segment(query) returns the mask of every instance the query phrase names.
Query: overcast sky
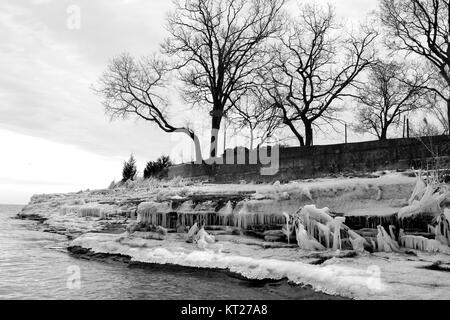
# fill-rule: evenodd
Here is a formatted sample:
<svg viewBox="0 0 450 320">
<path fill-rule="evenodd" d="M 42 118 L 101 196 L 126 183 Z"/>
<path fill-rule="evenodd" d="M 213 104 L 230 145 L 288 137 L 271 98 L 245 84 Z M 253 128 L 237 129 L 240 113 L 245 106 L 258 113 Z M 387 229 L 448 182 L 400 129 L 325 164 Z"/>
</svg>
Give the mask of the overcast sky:
<svg viewBox="0 0 450 320">
<path fill-rule="evenodd" d="M 120 179 L 122 163 L 131 153 L 135 154 L 141 168 L 145 161 L 155 159 L 162 154 L 173 154 L 178 152 L 174 146 L 180 143 L 177 139 L 160 131 L 147 123 L 138 121 L 110 121 L 105 115 L 99 97 L 94 94 L 91 88 L 103 71 L 109 59 L 116 54 L 127 51 L 136 56 L 145 55 L 157 50 L 160 42 L 165 36 L 165 16 L 172 4 L 167 0 L 70 0 L 0 0 L 0 203 L 26 203 L 32 194 L 39 193 L 77 191 L 81 189 L 107 187 L 110 181 Z M 377 0 L 338 0 L 333 2 L 340 16 L 355 20 L 362 18 L 377 6 Z M 69 28 L 73 11 L 73 5 L 80 9 L 80 29 Z M 178 106 L 179 115 L 188 110 L 186 106 Z"/>
</svg>

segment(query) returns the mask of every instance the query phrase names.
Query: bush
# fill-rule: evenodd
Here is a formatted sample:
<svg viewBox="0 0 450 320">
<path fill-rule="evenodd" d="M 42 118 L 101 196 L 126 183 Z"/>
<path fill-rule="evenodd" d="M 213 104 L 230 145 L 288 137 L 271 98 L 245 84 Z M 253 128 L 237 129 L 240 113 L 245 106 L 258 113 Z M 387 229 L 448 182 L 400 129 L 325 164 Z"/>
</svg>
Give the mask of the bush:
<svg viewBox="0 0 450 320">
<path fill-rule="evenodd" d="M 161 179 L 167 177 L 168 175 L 168 169 L 172 164 L 172 163 L 169 156 L 161 156 L 160 158 L 155 161 L 149 161 L 146 165 L 143 175 L 144 175 L 144 179 L 155 178 Z"/>
<path fill-rule="evenodd" d="M 129 180 L 132 180 L 132 182 L 135 178 L 137 173 L 136 160 L 135 160 L 133 155 L 131 155 L 129 160 L 125 162 L 124 163 L 122 174 L 122 181 L 125 182 Z"/>
</svg>

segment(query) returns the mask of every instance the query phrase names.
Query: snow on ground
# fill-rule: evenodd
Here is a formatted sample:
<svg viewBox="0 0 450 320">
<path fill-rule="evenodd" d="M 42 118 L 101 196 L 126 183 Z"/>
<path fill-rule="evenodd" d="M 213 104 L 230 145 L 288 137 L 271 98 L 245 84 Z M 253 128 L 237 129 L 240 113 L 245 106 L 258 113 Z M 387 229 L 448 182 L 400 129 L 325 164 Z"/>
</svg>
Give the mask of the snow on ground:
<svg viewBox="0 0 450 320">
<path fill-rule="evenodd" d="M 33 196 L 29 204 L 21 212 L 21 217 L 30 217 L 35 216 L 47 219 L 46 224 L 57 230 L 64 230 L 83 233 L 92 230 L 102 230 L 106 224 L 114 222 L 125 223 L 127 214 L 114 216 L 106 220 L 101 217 L 80 217 L 80 208 L 102 206 L 106 203 L 116 207 L 117 211 L 130 214 L 136 211 L 138 204 L 147 201 L 178 199 L 188 199 L 192 196 L 213 195 L 219 195 L 225 197 L 242 193 L 251 200 L 252 210 L 264 212 L 279 213 L 284 212 L 293 213 L 303 206 L 309 204 L 314 204 L 318 207 L 328 207 L 334 212 L 340 212 L 349 215 L 379 215 L 395 213 L 406 203 L 415 183 L 415 178 L 399 173 L 389 173 L 376 178 L 337 178 L 296 181 L 285 184 L 234 184 L 218 185 L 214 184 L 190 183 L 177 180 L 170 182 L 141 181 L 119 188 L 99 190 L 89 190 L 66 194 L 39 195 Z"/>
<path fill-rule="evenodd" d="M 450 299 L 450 276 L 449 272 L 424 269 L 439 260 L 445 264 L 450 263 L 450 257 L 445 255 L 417 253 L 417 255 L 388 253 L 364 254 L 353 257 L 346 257 L 345 252 L 310 252 L 294 248 L 272 248 L 264 249 L 263 246 L 243 244 L 223 238 L 205 250 L 198 250 L 196 246 L 185 242 L 183 236 L 175 233 L 166 241 L 148 240 L 127 235 L 95 234 L 90 233 L 75 239 L 70 245 L 86 248 L 98 253 L 119 254 L 131 257 L 133 261 L 162 264 L 173 264 L 190 267 L 225 269 L 252 279 L 287 279 L 297 284 L 310 285 L 315 289 L 326 293 L 359 299 Z M 321 257 L 330 258 L 321 264 L 311 264 Z"/>
</svg>

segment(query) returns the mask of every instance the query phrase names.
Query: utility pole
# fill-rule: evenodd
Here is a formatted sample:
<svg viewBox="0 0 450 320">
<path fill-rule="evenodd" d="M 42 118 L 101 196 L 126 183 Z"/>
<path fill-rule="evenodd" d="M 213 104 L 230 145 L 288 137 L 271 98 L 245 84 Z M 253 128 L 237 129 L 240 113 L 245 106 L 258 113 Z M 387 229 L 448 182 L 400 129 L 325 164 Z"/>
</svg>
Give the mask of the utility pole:
<svg viewBox="0 0 450 320">
<path fill-rule="evenodd" d="M 409 117 L 407 120 L 407 138 L 410 138 L 410 132 Z"/>
<path fill-rule="evenodd" d="M 403 123 L 403 138 L 405 138 L 406 123 L 406 116 L 404 116 Z"/>
<path fill-rule="evenodd" d="M 345 123 L 345 144 L 349 143 L 348 142 L 347 126 L 347 123 Z"/>
</svg>

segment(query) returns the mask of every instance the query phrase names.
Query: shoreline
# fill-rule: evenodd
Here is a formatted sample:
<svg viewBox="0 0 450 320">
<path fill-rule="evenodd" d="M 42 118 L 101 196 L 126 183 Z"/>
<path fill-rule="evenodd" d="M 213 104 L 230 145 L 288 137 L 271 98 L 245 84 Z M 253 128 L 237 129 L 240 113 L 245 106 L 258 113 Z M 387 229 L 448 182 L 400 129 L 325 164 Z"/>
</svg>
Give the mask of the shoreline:
<svg viewBox="0 0 450 320">
<path fill-rule="evenodd" d="M 280 291 L 290 291 L 284 299 L 293 300 L 353 300 L 351 298 L 334 294 L 330 294 L 314 288 L 308 284 L 297 284 L 287 278 L 277 279 L 268 278 L 260 279 L 254 279 L 246 277 L 239 273 L 227 269 L 219 268 L 208 268 L 185 266 L 180 264 L 160 263 L 150 263 L 137 261 L 133 261 L 131 257 L 127 255 L 108 253 L 95 252 L 89 249 L 79 246 L 74 246 L 68 245 L 66 248 L 67 254 L 78 259 L 82 259 L 95 261 L 103 263 L 118 263 L 127 265 L 129 267 L 143 268 L 153 270 L 161 270 L 173 272 L 185 271 L 194 272 L 196 277 L 205 274 L 209 275 L 212 273 L 216 276 L 223 276 L 227 279 L 232 279 L 244 282 L 251 286 L 262 287 L 275 283 L 275 287 L 270 290 Z M 53 229 L 44 222 L 48 219 L 38 215 L 24 216 L 19 213 L 10 218 L 15 219 L 27 220 L 35 222 L 41 232 L 55 234 L 65 236 L 69 242 L 77 238 L 72 234 Z M 329 259 L 329 257 L 325 259 L 320 258 L 317 260 L 322 262 Z"/>
<path fill-rule="evenodd" d="M 218 268 L 206 268 L 192 267 L 175 264 L 168 264 L 148 263 L 135 261 L 129 256 L 117 254 L 96 253 L 89 249 L 77 246 L 70 246 L 66 249 L 70 255 L 77 258 L 102 262 L 121 263 L 125 264 L 130 267 L 142 268 L 152 270 L 161 270 L 173 272 L 187 271 L 195 273 L 195 276 L 203 276 L 205 273 L 208 276 L 222 276 L 226 279 L 233 279 L 245 282 L 246 283 L 251 286 L 262 287 L 273 284 L 277 287 L 281 286 L 289 289 L 293 291 L 298 291 L 298 296 L 301 297 L 303 292 L 312 291 L 313 299 L 324 300 L 353 300 L 348 298 L 336 295 L 332 295 L 317 291 L 309 285 L 302 285 L 294 283 L 285 278 L 277 280 L 268 278 L 266 279 L 255 279 L 247 278 L 238 273 Z M 296 297 L 289 297 L 286 299 L 296 300 Z"/>
<path fill-rule="evenodd" d="M 351 224 L 361 224 L 360 217 L 370 224 L 389 223 L 410 196 L 416 180 L 411 175 L 397 174 L 382 175 L 378 178 L 328 179 L 311 180 L 280 185 L 215 185 L 186 183 L 182 181 L 172 182 L 147 182 L 143 185 L 137 184 L 130 188 L 95 190 L 75 193 L 33 196 L 29 203 L 16 217 L 23 219 L 31 219 L 42 225 L 42 230 L 65 235 L 70 242 L 69 247 L 82 258 L 118 259 L 130 265 L 160 268 L 177 268 L 224 273 L 248 281 L 283 281 L 298 288 L 305 287 L 330 297 L 356 299 L 450 299 L 450 278 L 442 278 L 449 276 L 450 255 L 406 249 L 397 252 L 374 252 L 353 250 L 347 247 L 337 251 L 330 248 L 319 251 L 304 250 L 295 245 L 280 241 L 280 232 L 284 219 L 279 213 L 286 212 L 294 213 L 300 207 L 310 204 L 317 204 L 321 207 L 329 206 L 333 212 L 344 214 Z M 186 230 L 168 229 L 164 235 L 138 225 L 138 229 L 129 229 L 130 225 L 136 225 L 139 208 L 156 208 L 167 213 L 167 220 L 144 221 L 148 224 L 171 223 L 173 209 L 180 218 L 182 214 L 208 217 L 217 205 L 215 213 L 228 217 L 232 209 L 235 227 L 229 225 L 228 219 L 211 220 L 214 227 L 208 229 L 216 240 L 202 249 L 193 243 L 188 243 Z M 269 217 L 270 233 L 250 228 L 255 221 L 266 221 L 265 215 L 275 213 L 279 216 Z M 238 210 L 250 212 L 254 217 L 241 216 Z M 239 226 L 242 231 L 236 233 Z"/>
</svg>

